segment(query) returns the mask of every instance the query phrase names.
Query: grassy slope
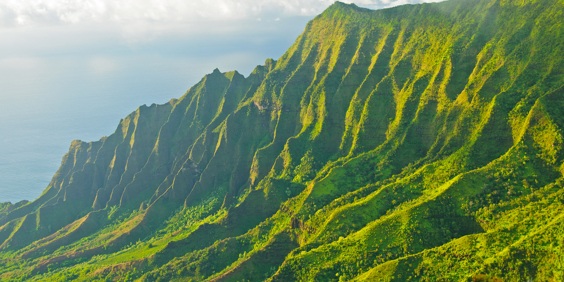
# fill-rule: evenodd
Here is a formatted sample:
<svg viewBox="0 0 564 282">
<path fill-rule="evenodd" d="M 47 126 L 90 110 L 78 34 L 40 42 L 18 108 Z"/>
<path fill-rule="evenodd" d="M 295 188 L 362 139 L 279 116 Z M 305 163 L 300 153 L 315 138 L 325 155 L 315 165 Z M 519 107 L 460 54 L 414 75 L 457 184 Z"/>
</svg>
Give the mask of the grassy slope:
<svg viewBox="0 0 564 282">
<path fill-rule="evenodd" d="M 141 108 L 122 121 L 114 134 L 94 143 L 74 142 L 45 193 L 34 202 L 0 206 L 0 279 L 7 280 L 64 281 L 68 280 L 219 281 L 344 281 L 353 280 L 406 281 L 469 280 L 482 281 L 539 279 L 561 281 L 563 188 L 562 135 L 564 102 L 562 1 L 455 0 L 436 4 L 408 5 L 376 12 L 337 2 L 311 22 L 293 46 L 278 61 L 268 60 L 246 78 L 235 72 L 208 74 L 182 97 L 167 104 Z"/>
</svg>

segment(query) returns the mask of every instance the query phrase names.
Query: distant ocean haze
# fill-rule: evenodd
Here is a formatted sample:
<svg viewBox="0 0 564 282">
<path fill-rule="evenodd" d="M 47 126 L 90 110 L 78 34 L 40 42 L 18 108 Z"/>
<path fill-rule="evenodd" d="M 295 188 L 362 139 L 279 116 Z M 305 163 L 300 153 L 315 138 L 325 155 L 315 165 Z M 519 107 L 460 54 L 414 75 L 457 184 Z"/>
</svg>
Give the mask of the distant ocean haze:
<svg viewBox="0 0 564 282">
<path fill-rule="evenodd" d="M 37 48 L 18 52 L 17 46 L 1 47 L 0 64 L 0 113 L 0 202 L 14 202 L 36 199 L 48 185 L 73 140 L 95 141 L 114 132 L 120 120 L 143 104 L 161 104 L 181 96 L 207 73 L 218 67 L 222 72 L 236 70 L 246 76 L 258 65 L 264 63 L 264 58 L 278 58 L 294 41 L 309 18 L 301 17 L 289 22 L 276 22 L 266 23 L 274 26 L 267 33 L 264 28 L 260 29 L 255 40 L 250 40 L 249 30 L 239 36 L 231 35 L 223 38 L 211 36 L 194 39 L 168 37 L 130 46 L 122 42 L 97 42 L 99 49 L 74 43 L 67 48 L 48 46 L 49 52 Z M 24 40 L 20 38 L 13 44 L 23 44 Z M 113 36 L 99 39 L 113 41 Z M 276 24 L 281 27 L 277 35 L 275 28 Z"/>
<path fill-rule="evenodd" d="M 135 64 L 126 64 L 118 58 L 106 59 L 109 66 L 98 65 L 93 68 L 87 65 L 99 58 L 80 59 L 56 58 L 33 58 L 36 62 L 28 68 L 14 68 L 14 60 L 0 63 L 0 69 L 3 82 L 1 86 L 3 102 L 0 106 L 0 143 L 0 202 L 7 201 L 16 202 L 23 199 L 32 200 L 38 197 L 47 186 L 51 178 L 57 169 L 72 140 L 77 139 L 92 141 L 112 133 L 120 120 L 139 105 L 149 103 L 163 103 L 172 98 L 180 96 L 189 87 L 186 80 L 173 75 L 174 71 L 144 59 Z"/>
</svg>

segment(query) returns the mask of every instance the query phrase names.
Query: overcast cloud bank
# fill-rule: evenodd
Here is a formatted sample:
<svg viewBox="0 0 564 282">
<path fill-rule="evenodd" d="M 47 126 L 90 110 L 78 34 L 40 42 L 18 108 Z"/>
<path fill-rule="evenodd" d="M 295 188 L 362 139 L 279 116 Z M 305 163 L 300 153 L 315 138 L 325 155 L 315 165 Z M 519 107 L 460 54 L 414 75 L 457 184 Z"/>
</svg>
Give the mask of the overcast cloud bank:
<svg viewBox="0 0 564 282">
<path fill-rule="evenodd" d="M 135 24 L 141 21 L 167 23 L 252 19 L 258 20 L 297 16 L 312 16 L 321 12 L 335 1 L 331 0 L 238 0 L 190 0 L 94 0 L 0 0 L 0 26 L 5 27 L 40 25 L 87 23 L 97 22 L 127 24 Z M 435 2 L 434 0 L 362 0 L 350 1 L 345 0 L 346 3 L 354 3 L 360 6 L 375 9 L 383 8 L 410 3 Z"/>
</svg>

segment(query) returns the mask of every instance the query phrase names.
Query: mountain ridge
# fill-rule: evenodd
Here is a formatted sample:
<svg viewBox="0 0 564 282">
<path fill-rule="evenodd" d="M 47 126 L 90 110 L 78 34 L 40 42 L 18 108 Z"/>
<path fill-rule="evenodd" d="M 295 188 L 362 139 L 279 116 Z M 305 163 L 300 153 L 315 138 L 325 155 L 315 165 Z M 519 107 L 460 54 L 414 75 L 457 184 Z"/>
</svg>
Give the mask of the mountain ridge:
<svg viewBox="0 0 564 282">
<path fill-rule="evenodd" d="M 441 279 L 476 281 L 551 279 L 562 280 L 562 229 L 564 156 L 562 150 L 564 83 L 562 26 L 557 20 L 564 10 L 562 1 L 451 0 L 443 3 L 408 5 L 375 11 L 337 2 L 307 24 L 303 33 L 279 60 L 268 59 L 247 77 L 235 72 L 222 73 L 216 69 L 187 91 L 185 95 L 162 105 L 142 106 L 120 122 L 114 134 L 95 142 L 74 141 L 45 193 L 33 202 L 0 206 L 0 278 L 4 280 L 167 281 L 302 281 L 435 281 Z"/>
</svg>

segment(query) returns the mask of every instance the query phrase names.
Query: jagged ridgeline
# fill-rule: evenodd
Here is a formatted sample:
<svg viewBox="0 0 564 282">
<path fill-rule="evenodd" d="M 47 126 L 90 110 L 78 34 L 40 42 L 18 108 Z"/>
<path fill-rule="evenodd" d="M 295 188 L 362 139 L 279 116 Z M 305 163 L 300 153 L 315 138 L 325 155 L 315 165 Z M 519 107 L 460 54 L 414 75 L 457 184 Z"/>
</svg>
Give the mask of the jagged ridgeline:
<svg viewBox="0 0 564 282">
<path fill-rule="evenodd" d="M 560 0 L 454 0 L 442 3 L 401 6 L 376 12 L 337 2 L 312 21 L 285 54 L 276 61 L 268 60 L 246 77 L 236 72 L 212 71 L 180 98 L 163 105 L 143 106 L 121 121 L 115 133 L 96 142 L 74 141 L 47 189 L 36 201 L 0 205 L 0 280 L 5 281 L 264 281 L 550 281 L 564 281 L 564 191 L 563 186 L 564 68 L 564 2 Z"/>
</svg>

